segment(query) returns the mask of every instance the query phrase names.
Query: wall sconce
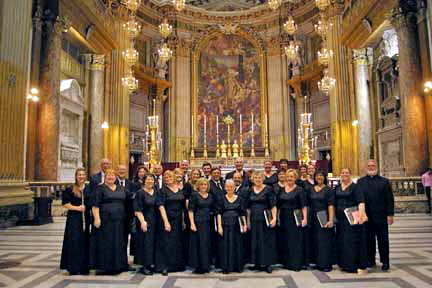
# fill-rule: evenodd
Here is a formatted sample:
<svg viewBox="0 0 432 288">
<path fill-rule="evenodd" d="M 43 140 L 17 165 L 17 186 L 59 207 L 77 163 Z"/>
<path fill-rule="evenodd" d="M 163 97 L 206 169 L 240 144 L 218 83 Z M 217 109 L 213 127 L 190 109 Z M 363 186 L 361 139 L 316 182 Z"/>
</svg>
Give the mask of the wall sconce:
<svg viewBox="0 0 432 288">
<path fill-rule="evenodd" d="M 30 89 L 30 93 L 28 94 L 27 95 L 26 99 L 29 100 L 34 101 L 32 102 L 37 102 L 39 101 L 39 97 L 37 95 L 39 94 L 39 90 L 38 89 L 33 87 L 33 88 Z"/>
<path fill-rule="evenodd" d="M 104 129 L 109 129 L 109 125 L 107 121 L 105 121 L 101 124 L 101 128 Z"/>
</svg>

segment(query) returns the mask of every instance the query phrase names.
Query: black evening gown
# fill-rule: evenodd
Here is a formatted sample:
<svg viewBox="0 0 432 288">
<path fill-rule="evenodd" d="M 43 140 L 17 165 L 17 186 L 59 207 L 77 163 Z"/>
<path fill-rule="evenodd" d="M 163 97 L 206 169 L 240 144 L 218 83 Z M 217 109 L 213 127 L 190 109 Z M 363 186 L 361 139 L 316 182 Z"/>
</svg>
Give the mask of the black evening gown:
<svg viewBox="0 0 432 288">
<path fill-rule="evenodd" d="M 357 206 L 361 203 L 364 203 L 364 196 L 358 188 L 357 190 L 357 184 L 353 183 L 343 191 L 341 185 L 336 187 L 335 194 L 336 199 L 335 203 L 337 223 L 336 230 L 336 238 L 338 261 L 338 266 L 342 269 L 349 272 L 357 272 L 357 269 L 366 269 L 368 262 L 367 263 L 366 246 L 366 241 L 364 225 L 350 225 L 344 213 L 344 209 L 350 207 Z"/>
<path fill-rule="evenodd" d="M 157 207 L 164 206 L 171 228 L 170 232 L 165 232 L 164 224 L 159 212 L 156 233 L 156 254 L 155 263 L 156 271 L 161 272 L 165 270 L 172 272 L 184 271 L 185 267 L 184 247 L 183 228 L 183 215 L 185 204 L 185 198 L 182 190 L 175 192 L 171 191 L 167 186 L 163 186 L 158 195 L 157 203 Z"/>
<path fill-rule="evenodd" d="M 246 216 L 246 200 L 239 196 L 232 204 L 225 196 L 219 205 L 218 212 L 221 216 L 223 232 L 219 245 L 220 266 L 224 271 L 231 272 L 242 272 L 244 265 L 244 255 L 245 253 L 243 245 L 243 236 L 240 229 L 239 217 Z"/>
<path fill-rule="evenodd" d="M 276 206 L 276 198 L 272 188 L 268 186 L 265 186 L 259 193 L 255 193 L 251 187 L 248 202 L 248 209 L 250 209 L 251 233 L 250 232 L 251 240 L 251 245 L 250 262 L 255 265 L 266 266 L 271 265 L 276 263 L 276 230 L 267 226 L 264 214 L 264 210 L 270 210 Z"/>
<path fill-rule="evenodd" d="M 280 242 L 277 247 L 281 248 L 279 252 L 281 263 L 285 268 L 292 270 L 300 270 L 304 262 L 304 250 L 303 246 L 305 245 L 303 236 L 304 228 L 300 226 L 297 226 L 294 216 L 294 210 L 306 207 L 306 198 L 305 191 L 302 187 L 298 186 L 291 192 L 286 192 L 284 188 L 280 189 L 277 195 L 277 202 L 279 211 L 279 219 L 280 223 L 279 232 L 280 233 L 278 238 Z"/>
<path fill-rule="evenodd" d="M 311 263 L 312 251 L 310 250 L 311 246 L 311 230 L 312 214 L 310 210 L 311 204 L 311 193 L 313 190 L 314 185 L 310 182 L 308 180 L 304 180 L 298 179 L 297 185 L 302 186 L 305 192 L 306 201 L 306 205 L 308 213 L 307 212 L 308 217 L 307 226 L 303 227 L 303 248 L 304 254 L 303 261 L 303 265 L 307 266 Z"/>
<path fill-rule="evenodd" d="M 68 210 L 64 235 L 63 242 L 60 265 L 60 269 L 64 269 L 73 274 L 79 273 L 84 274 L 88 273 L 88 258 L 86 244 L 86 237 L 83 220 L 84 218 L 83 212 L 78 211 Z M 71 188 L 67 188 L 63 194 L 62 199 L 62 205 L 68 204 L 68 203 L 74 206 L 78 206 L 82 205 L 82 199 L 74 195 Z"/>
<path fill-rule="evenodd" d="M 144 218 L 147 223 L 147 232 L 142 231 L 140 221 L 136 218 L 136 237 L 135 248 L 134 263 L 140 265 L 147 267 L 155 264 L 155 254 L 156 232 L 156 226 L 157 216 L 159 213 L 158 208 L 156 205 L 157 194 L 155 190 L 152 195 L 142 189 L 135 192 L 135 197 L 133 205 L 135 212 L 142 212 Z"/>
<path fill-rule="evenodd" d="M 318 269 L 331 269 L 333 262 L 333 254 L 334 228 L 322 228 L 318 220 L 317 215 L 318 211 L 326 211 L 328 216 L 328 206 L 334 206 L 335 199 L 333 190 L 327 186 L 325 186 L 318 192 L 312 189 L 311 196 L 311 205 L 310 209 L 311 215 L 310 220 L 311 218 L 310 257 L 311 263 L 315 263 Z"/>
<path fill-rule="evenodd" d="M 195 192 L 191 196 L 189 204 L 189 210 L 193 211 L 194 215 L 194 219 L 197 230 L 196 232 L 190 231 L 189 261 L 189 266 L 201 271 L 209 271 L 212 258 L 212 234 L 213 230 L 211 225 L 215 226 L 212 215 L 215 208 L 215 204 L 213 196 L 210 194 L 204 199 L 199 193 Z"/>
<path fill-rule="evenodd" d="M 107 185 L 103 184 L 98 186 L 98 188 L 95 192 L 93 200 L 93 206 L 98 207 L 101 221 L 101 226 L 95 230 L 97 240 L 95 244 L 97 245 L 96 250 L 96 261 L 94 261 L 95 269 L 101 270 L 107 272 L 117 272 L 126 271 L 128 267 L 127 251 L 127 247 L 125 239 L 125 202 L 127 195 L 125 188 L 118 185 L 116 185 L 116 190 L 112 191 Z"/>
</svg>

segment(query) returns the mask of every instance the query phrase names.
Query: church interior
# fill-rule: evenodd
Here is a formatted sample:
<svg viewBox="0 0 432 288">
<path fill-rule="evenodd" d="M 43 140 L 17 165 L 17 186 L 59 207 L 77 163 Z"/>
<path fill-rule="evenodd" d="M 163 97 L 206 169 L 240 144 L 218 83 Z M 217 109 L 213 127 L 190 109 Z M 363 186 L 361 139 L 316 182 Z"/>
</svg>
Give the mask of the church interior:
<svg viewBox="0 0 432 288">
<path fill-rule="evenodd" d="M 422 182 L 422 175 L 432 170 L 432 0 L 423 0 L 0 0 L 0 287 L 197 287 L 205 285 L 216 287 L 306 287 L 432 287 L 432 219 L 430 215 L 430 182 Z M 62 201 L 62 191 L 74 184 L 77 168 L 83 167 L 88 176 L 97 173 L 104 159 L 109 159 L 113 168 L 126 165 L 128 178 L 132 180 L 138 167 L 144 164 L 148 168 L 161 164 L 164 170 L 171 170 L 187 163 L 190 171 L 207 163 L 219 168 L 223 175 L 235 169 L 236 160 L 242 158 L 245 170 L 263 171 L 265 161 L 271 161 L 273 173 L 278 170 L 280 160 L 287 160 L 289 168 L 297 169 L 303 164 L 312 164 L 328 175 L 330 185 L 339 184 L 342 170 L 347 168 L 356 180 L 365 175 L 369 158 L 377 161 L 379 174 L 389 179 L 394 196 L 395 224 L 390 227 L 391 271 L 361 275 L 347 275 L 336 269 L 329 273 L 318 271 L 293 272 L 276 269 L 273 274 L 259 274 L 255 272 L 227 275 L 212 272 L 204 276 L 183 272 L 170 274 L 166 277 L 127 272 L 114 276 L 71 276 L 59 269 L 59 264 L 66 216 Z"/>
</svg>

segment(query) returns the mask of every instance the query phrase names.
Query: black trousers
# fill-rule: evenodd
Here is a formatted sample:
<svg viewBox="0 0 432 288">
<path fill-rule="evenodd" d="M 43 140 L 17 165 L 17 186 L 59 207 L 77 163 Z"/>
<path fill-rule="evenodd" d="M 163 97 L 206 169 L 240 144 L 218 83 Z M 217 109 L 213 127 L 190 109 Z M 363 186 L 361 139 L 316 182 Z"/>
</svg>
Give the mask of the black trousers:
<svg viewBox="0 0 432 288">
<path fill-rule="evenodd" d="M 377 223 L 370 219 L 365 223 L 366 233 L 366 239 L 367 255 L 368 261 L 370 265 L 375 265 L 376 245 L 376 240 L 378 243 L 378 249 L 380 257 L 380 262 L 384 264 L 389 264 L 389 241 L 388 222 L 381 222 Z"/>
<path fill-rule="evenodd" d="M 428 213 L 431 213 L 431 187 L 425 187 L 426 195 L 428 203 Z"/>
</svg>

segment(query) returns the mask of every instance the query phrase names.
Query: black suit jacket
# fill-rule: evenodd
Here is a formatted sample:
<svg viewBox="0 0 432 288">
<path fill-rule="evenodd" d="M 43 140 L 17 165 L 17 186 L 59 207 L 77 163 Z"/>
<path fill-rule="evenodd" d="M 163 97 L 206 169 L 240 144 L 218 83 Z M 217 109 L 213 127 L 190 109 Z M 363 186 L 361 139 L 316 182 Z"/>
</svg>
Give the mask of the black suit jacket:
<svg viewBox="0 0 432 288">
<path fill-rule="evenodd" d="M 222 189 L 219 188 L 216 183 L 212 178 L 209 182 L 210 182 L 210 194 L 212 194 L 214 200 L 215 198 L 217 202 L 222 200 L 224 195 L 226 194 L 224 190 L 224 183 L 223 179 L 219 179 L 221 180 L 219 181 Z"/>
<path fill-rule="evenodd" d="M 242 185 L 246 187 L 250 187 L 251 185 L 250 179 L 249 178 L 245 170 L 243 170 L 243 180 Z M 225 178 L 226 180 L 231 179 L 232 179 L 235 172 L 238 172 L 235 170 L 226 174 Z"/>
<path fill-rule="evenodd" d="M 91 193 L 95 193 L 94 192 L 96 188 L 102 181 L 102 172 L 99 172 L 95 174 L 90 176 L 89 180 L 90 184 L 89 184 L 91 192 Z"/>
<path fill-rule="evenodd" d="M 390 182 L 387 178 L 377 175 L 375 176 L 365 176 L 359 179 L 357 183 L 359 191 L 363 193 L 365 198 L 365 206 L 367 215 L 370 221 L 377 223 L 387 223 L 387 216 L 394 216 L 394 197 L 391 186 Z"/>
</svg>

